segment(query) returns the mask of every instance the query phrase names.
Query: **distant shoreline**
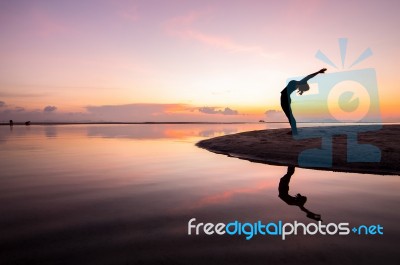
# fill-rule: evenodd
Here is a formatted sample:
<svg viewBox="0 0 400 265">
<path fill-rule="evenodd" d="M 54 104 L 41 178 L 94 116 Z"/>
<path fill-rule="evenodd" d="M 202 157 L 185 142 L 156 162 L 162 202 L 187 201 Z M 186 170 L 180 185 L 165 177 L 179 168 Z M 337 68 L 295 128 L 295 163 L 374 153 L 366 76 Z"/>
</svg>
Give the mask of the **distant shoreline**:
<svg viewBox="0 0 400 265">
<path fill-rule="evenodd" d="M 287 121 L 267 122 L 252 122 L 246 121 L 248 122 L 242 121 L 244 122 L 30 122 L 29 126 L 36 125 L 115 125 L 128 125 L 133 124 L 131 125 L 140 124 L 170 124 L 283 124 L 288 123 Z M 397 124 L 400 122 L 363 122 L 359 123 L 355 122 L 298 122 L 298 124 L 344 124 L 342 125 L 351 124 Z M 22 126 L 20 125 L 26 126 L 24 122 L 14 122 L 12 126 Z M 9 122 L 0 122 L 0 126 L 10 126 Z"/>
<path fill-rule="evenodd" d="M 137 124 L 261 124 L 263 123 L 255 122 L 32 122 L 31 121 L 30 126 L 35 125 L 113 125 L 113 124 L 117 125 L 122 124 L 122 125 Z M 15 122 L 14 121 L 13 126 L 18 125 L 22 125 L 26 126 L 24 122 Z M 0 126 L 10 126 L 10 124 L 8 123 L 0 123 Z M 280 123 L 285 123 L 283 122 L 277 122 Z"/>
</svg>

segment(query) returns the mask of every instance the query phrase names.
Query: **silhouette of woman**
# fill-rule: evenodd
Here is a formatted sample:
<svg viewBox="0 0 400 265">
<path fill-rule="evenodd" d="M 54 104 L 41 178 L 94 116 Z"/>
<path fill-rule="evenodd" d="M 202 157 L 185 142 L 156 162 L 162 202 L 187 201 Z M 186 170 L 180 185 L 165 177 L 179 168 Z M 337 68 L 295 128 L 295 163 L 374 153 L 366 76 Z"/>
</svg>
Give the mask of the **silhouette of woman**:
<svg viewBox="0 0 400 265">
<path fill-rule="evenodd" d="M 290 95 L 298 88 L 298 92 L 301 96 L 306 90 L 307 92 L 310 88 L 307 82 L 310 79 L 321 73 L 323 73 L 328 69 L 324 68 L 316 72 L 304 77 L 301 81 L 291 80 L 288 84 L 281 92 L 281 106 L 283 110 L 289 121 L 291 128 L 292 132 L 291 130 L 290 134 L 297 135 L 298 131 L 297 130 L 296 121 L 293 115 L 291 107 L 291 100 Z"/>
</svg>

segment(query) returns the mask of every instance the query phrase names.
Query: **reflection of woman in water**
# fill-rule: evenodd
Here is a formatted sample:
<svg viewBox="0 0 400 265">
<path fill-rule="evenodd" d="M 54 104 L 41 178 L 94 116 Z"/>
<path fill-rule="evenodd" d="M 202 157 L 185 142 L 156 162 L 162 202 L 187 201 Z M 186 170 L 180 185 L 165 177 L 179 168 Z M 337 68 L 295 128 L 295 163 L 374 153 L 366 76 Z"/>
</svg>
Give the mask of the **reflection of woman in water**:
<svg viewBox="0 0 400 265">
<path fill-rule="evenodd" d="M 293 115 L 291 107 L 291 100 L 290 96 L 297 88 L 299 93 L 301 96 L 304 92 L 309 90 L 310 88 L 307 82 L 310 79 L 321 73 L 323 73 L 328 69 L 324 68 L 314 73 L 307 76 L 301 80 L 299 81 L 291 80 L 288 84 L 281 92 L 281 106 L 290 123 L 292 131 L 291 134 L 296 135 L 297 133 L 296 121 Z"/>
<path fill-rule="evenodd" d="M 302 211 L 306 212 L 308 218 L 319 221 L 321 220 L 321 216 L 310 211 L 304 207 L 304 205 L 307 201 L 307 197 L 300 194 L 299 193 L 294 197 L 288 194 L 289 189 L 289 185 L 292 175 L 294 174 L 295 168 L 294 166 L 289 166 L 286 174 L 280 179 L 279 186 L 278 191 L 279 189 L 279 197 L 285 202 L 289 205 L 295 205 L 299 207 Z"/>
</svg>

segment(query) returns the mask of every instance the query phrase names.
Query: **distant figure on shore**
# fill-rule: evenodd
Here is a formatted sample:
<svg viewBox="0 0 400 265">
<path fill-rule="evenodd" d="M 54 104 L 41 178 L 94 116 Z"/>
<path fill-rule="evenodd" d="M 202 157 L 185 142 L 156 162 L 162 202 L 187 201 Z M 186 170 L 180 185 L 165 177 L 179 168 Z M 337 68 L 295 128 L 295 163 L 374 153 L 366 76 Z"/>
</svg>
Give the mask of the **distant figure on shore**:
<svg viewBox="0 0 400 265">
<path fill-rule="evenodd" d="M 287 173 L 280 179 L 279 186 L 278 191 L 279 189 L 279 197 L 285 202 L 289 205 L 294 205 L 299 207 L 302 211 L 306 212 L 308 218 L 318 221 L 322 220 L 321 219 L 321 215 L 317 214 L 314 213 L 305 208 L 304 206 L 307 200 L 307 197 L 300 194 L 299 193 L 294 197 L 288 194 L 289 189 L 289 185 L 291 178 L 295 171 L 295 167 L 293 166 L 289 166 L 287 170 Z"/>
<path fill-rule="evenodd" d="M 9 120 L 9 125 L 12 126 L 13 126 L 13 120 Z"/>
<path fill-rule="evenodd" d="M 32 123 L 30 121 L 26 121 L 25 124 L 27 126 L 28 126 Z"/>
<path fill-rule="evenodd" d="M 288 84 L 281 92 L 281 107 L 288 119 L 292 130 L 289 134 L 297 135 L 298 132 L 297 129 L 296 121 L 293 115 L 291 107 L 291 99 L 290 95 L 298 88 L 298 92 L 301 96 L 306 90 L 307 92 L 310 88 L 307 82 L 310 79 L 321 73 L 326 73 L 324 72 L 328 69 L 324 68 L 316 72 L 304 77 L 301 81 L 291 80 Z"/>
</svg>

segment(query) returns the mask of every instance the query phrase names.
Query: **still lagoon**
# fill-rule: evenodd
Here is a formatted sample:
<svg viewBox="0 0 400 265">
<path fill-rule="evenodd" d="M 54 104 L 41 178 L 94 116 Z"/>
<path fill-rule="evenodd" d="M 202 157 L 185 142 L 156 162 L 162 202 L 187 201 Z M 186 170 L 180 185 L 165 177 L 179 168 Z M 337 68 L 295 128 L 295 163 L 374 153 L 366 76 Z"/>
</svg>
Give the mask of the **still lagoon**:
<svg viewBox="0 0 400 265">
<path fill-rule="evenodd" d="M 188 235 L 188 221 L 196 217 L 195 223 L 264 222 L 284 222 L 319 223 L 297 205 L 289 205 L 278 196 L 278 186 L 289 168 L 255 163 L 209 152 L 194 146 L 199 140 L 245 131 L 281 128 L 286 124 L 160 124 L 92 125 L 0 126 L 0 264 L 400 264 L 398 245 L 400 238 L 400 177 L 368 174 L 344 173 L 296 168 L 290 182 L 289 194 L 294 196 L 298 193 L 308 198 L 304 208 L 322 220 L 322 224 L 337 223 L 348 223 L 350 228 L 362 226 L 383 226 L 383 234 L 351 233 L 347 235 L 289 235 L 283 241 L 280 235 L 255 235 L 249 240 L 243 235 L 194 234 Z"/>
</svg>

